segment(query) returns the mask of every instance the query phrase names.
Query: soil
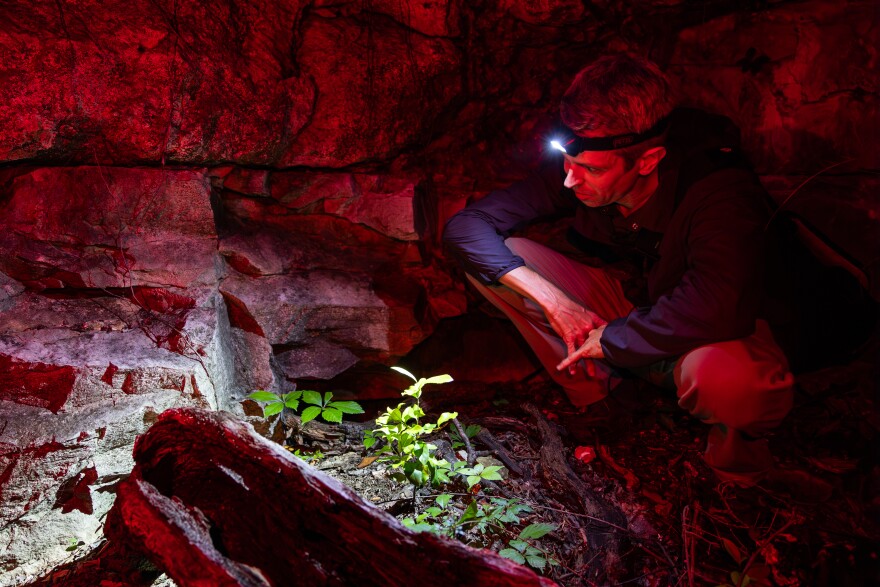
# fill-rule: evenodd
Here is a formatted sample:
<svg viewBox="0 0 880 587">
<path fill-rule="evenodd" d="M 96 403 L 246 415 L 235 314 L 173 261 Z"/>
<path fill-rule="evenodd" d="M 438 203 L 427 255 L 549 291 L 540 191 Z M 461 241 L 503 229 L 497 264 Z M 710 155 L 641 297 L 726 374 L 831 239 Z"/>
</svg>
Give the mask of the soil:
<svg viewBox="0 0 880 587">
<path fill-rule="evenodd" d="M 669 393 L 644 385 L 631 388 L 583 412 L 572 409 L 551 383 L 539 379 L 497 389 L 494 400 L 446 406 L 441 385 L 426 389 L 423 404 L 432 404 L 436 412 L 457 409 L 461 420 L 490 432 L 523 471 L 474 495 L 462 485 L 440 490 L 421 489 L 414 499 L 412 486 L 391 481 L 386 466 L 377 462 L 363 467 L 364 447 L 351 447 L 335 455 L 331 444 L 315 466 L 354 489 L 367 500 L 403 519 L 422 514 L 440 492 L 455 494 L 450 504 L 462 511 L 472 499 L 485 506 L 492 495 L 514 496 L 533 510 L 506 531 L 487 535 L 462 531 L 456 537 L 476 547 L 503 549 L 520 528 L 535 522 L 553 523 L 558 529 L 534 543 L 558 562 L 542 572 L 563 586 L 620 584 L 659 585 L 867 585 L 879 584 L 877 557 L 880 534 L 880 472 L 873 452 L 880 423 L 873 401 L 875 368 L 869 354 L 864 360 L 799 377 L 796 407 L 770 440 L 772 449 L 791 478 L 785 483 L 745 489 L 718 481 L 701 459 L 708 427 L 688 416 Z M 547 475 L 548 463 L 540 448 L 548 442 L 540 433 L 534 417 L 522 408 L 532 401 L 565 446 L 562 457 L 588 493 L 598 500 L 604 516 L 589 516 L 579 499 L 558 478 Z M 596 534 L 615 539 L 597 548 Z M 487 450 L 477 438 L 473 441 L 475 450 Z M 618 549 L 613 561 L 608 560 L 613 545 Z"/>
<path fill-rule="evenodd" d="M 473 403 L 463 403 L 454 383 L 427 387 L 421 403 L 429 414 L 457 410 L 463 424 L 479 424 L 500 446 L 490 457 L 513 465 L 504 468 L 506 480 L 469 489 L 462 484 L 414 491 L 412 486 L 391 480 L 387 464 L 364 461 L 369 454 L 356 438 L 367 424 L 344 424 L 345 434 L 333 433 L 334 427 L 312 426 L 320 440 L 309 437 L 288 414 L 274 422 L 274 438 L 305 452 L 322 452 L 311 464 L 357 491 L 364 499 L 400 518 L 413 518 L 435 504 L 438 493 L 453 493 L 449 506 L 460 513 L 473 501 L 487 508 L 492 497 L 513 498 L 531 508 L 515 523 L 481 533 L 465 525 L 454 537 L 478 548 L 504 549 L 526 525 L 538 522 L 553 524 L 556 530 L 531 542 L 556 562 L 540 571 L 562 586 L 601 585 L 880 585 L 877 546 L 880 542 L 880 471 L 873 453 L 880 425 L 874 402 L 876 368 L 873 351 L 860 361 L 799 377 L 795 409 L 769 440 L 782 465 L 794 472 L 794 484 L 744 489 L 717 481 L 701 459 L 708 427 L 688 416 L 669 393 L 644 385 L 631 387 L 584 411 L 574 410 L 551 383 L 538 376 L 529 381 L 484 390 Z M 473 439 L 474 451 L 490 450 L 480 438 Z M 63 584 L 50 575 L 33 584 Z M 78 564 L 101 566 L 92 555 Z M 130 579 L 112 584 L 133 585 Z"/>
</svg>

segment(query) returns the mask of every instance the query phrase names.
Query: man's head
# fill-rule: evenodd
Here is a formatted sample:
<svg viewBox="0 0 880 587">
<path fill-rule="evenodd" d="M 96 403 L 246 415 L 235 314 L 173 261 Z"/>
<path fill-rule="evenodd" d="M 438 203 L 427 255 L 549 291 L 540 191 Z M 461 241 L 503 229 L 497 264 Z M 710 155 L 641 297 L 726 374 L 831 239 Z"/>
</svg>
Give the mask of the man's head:
<svg viewBox="0 0 880 587">
<path fill-rule="evenodd" d="M 633 199 L 639 200 L 656 180 L 656 167 L 665 155 L 663 123 L 674 107 L 675 101 L 670 83 L 656 65 L 642 58 L 626 54 L 604 56 L 583 69 L 576 77 L 562 99 L 561 114 L 563 122 L 578 136 L 592 138 L 620 137 L 620 143 L 637 140 L 627 146 L 610 149 L 606 146 L 590 147 L 591 141 L 585 141 L 586 151 L 565 154 L 566 186 L 573 188 L 580 199 L 588 206 L 602 206 L 617 202 L 627 208 Z M 646 135 L 649 139 L 623 135 Z"/>
</svg>

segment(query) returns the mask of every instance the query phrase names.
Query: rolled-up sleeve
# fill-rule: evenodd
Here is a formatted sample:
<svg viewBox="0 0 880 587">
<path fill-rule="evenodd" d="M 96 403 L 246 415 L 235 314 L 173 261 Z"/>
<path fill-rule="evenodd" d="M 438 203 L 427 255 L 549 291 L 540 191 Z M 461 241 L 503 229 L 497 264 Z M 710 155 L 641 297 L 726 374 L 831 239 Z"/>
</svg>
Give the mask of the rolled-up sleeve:
<svg viewBox="0 0 880 587">
<path fill-rule="evenodd" d="M 535 221 L 573 210 L 576 202 L 570 191 L 562 189 L 562 166 L 559 160 L 550 159 L 543 162 L 540 168 L 525 179 L 515 183 L 506 189 L 496 190 L 457 213 L 446 223 L 443 239 L 449 251 L 464 267 L 466 271 L 485 284 L 494 284 L 505 274 L 518 267 L 525 265 L 523 259 L 513 254 L 504 244 L 504 240 L 513 232 Z"/>
</svg>

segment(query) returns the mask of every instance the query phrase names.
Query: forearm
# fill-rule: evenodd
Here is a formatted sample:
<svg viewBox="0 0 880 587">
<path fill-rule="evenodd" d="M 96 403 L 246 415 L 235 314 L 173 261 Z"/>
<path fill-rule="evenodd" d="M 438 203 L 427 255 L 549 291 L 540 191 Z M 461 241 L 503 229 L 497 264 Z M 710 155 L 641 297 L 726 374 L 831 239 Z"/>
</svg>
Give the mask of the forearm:
<svg viewBox="0 0 880 587">
<path fill-rule="evenodd" d="M 551 312 L 560 307 L 577 304 L 555 285 L 527 266 L 522 266 L 514 269 L 501 276 L 498 282 L 534 302 L 547 313 Z"/>
</svg>

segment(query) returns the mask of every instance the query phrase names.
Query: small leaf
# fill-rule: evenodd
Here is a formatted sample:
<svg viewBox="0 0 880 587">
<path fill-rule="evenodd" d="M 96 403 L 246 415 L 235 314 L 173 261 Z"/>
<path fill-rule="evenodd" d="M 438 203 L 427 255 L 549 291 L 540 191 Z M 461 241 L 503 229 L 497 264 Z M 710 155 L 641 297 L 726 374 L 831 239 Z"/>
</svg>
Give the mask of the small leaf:
<svg viewBox="0 0 880 587">
<path fill-rule="evenodd" d="M 310 406 L 303 411 L 301 415 L 301 419 L 302 425 L 318 417 L 321 413 L 321 408 L 317 406 Z"/>
<path fill-rule="evenodd" d="M 545 523 L 536 523 L 528 526 L 519 533 L 519 538 L 525 540 L 540 538 L 552 531 L 556 530 L 557 526 L 558 525 Z"/>
<path fill-rule="evenodd" d="M 263 410 L 265 418 L 267 418 L 280 412 L 283 410 L 284 404 L 279 401 L 266 405 Z"/>
<path fill-rule="evenodd" d="M 738 564 L 742 562 L 744 558 L 739 549 L 732 541 L 726 538 L 722 538 L 722 543 L 724 547 L 727 552 L 734 560 Z"/>
<path fill-rule="evenodd" d="M 450 494 L 441 494 L 436 497 L 435 501 L 440 507 L 445 509 L 448 505 L 449 502 L 453 496 Z"/>
<path fill-rule="evenodd" d="M 342 423 L 342 413 L 340 410 L 330 407 L 324 409 L 321 413 L 323 419 L 328 422 L 333 423 Z"/>
<path fill-rule="evenodd" d="M 436 427 L 438 427 L 447 422 L 457 417 L 459 413 L 455 412 L 445 412 L 440 415 L 437 421 Z"/>
<path fill-rule="evenodd" d="M 323 405 L 325 406 L 329 403 L 333 396 L 333 392 L 325 392 L 324 394 Z"/>
<path fill-rule="evenodd" d="M 411 373 L 405 369 L 401 367 L 393 366 L 395 367 L 391 367 L 391 369 L 403 374 L 407 376 L 413 380 L 414 382 L 418 379 Z"/>
<path fill-rule="evenodd" d="M 345 414 L 360 414 L 365 412 L 358 403 L 354 401 L 335 401 L 329 403 L 328 406 L 337 409 Z"/>
<path fill-rule="evenodd" d="M 285 403 L 290 400 L 298 400 L 302 395 L 302 391 L 292 391 L 282 395 L 282 399 Z"/>
<path fill-rule="evenodd" d="M 440 375 L 431 377 L 426 379 L 424 384 L 439 384 L 451 382 L 454 380 L 449 374 Z"/>
<path fill-rule="evenodd" d="M 277 395 L 273 393 L 265 391 L 259 390 L 248 395 L 247 397 L 256 401 L 264 402 L 277 401 L 279 399 Z"/>
<path fill-rule="evenodd" d="M 368 449 L 372 448 L 372 446 L 374 446 L 377 441 L 376 437 L 370 436 L 365 436 L 363 442 L 364 446 Z"/>
<path fill-rule="evenodd" d="M 426 509 L 425 513 L 433 517 L 437 517 L 441 514 L 443 510 L 441 508 L 437 507 L 430 507 Z"/>
<path fill-rule="evenodd" d="M 519 552 L 511 548 L 499 550 L 499 555 L 503 557 L 513 561 L 519 564 L 525 564 L 526 560 Z"/>
<path fill-rule="evenodd" d="M 467 479 L 468 489 L 472 488 L 473 486 L 477 484 L 481 481 L 481 477 L 478 475 L 471 475 L 473 476 L 468 476 Z"/>
<path fill-rule="evenodd" d="M 514 548 L 521 553 L 525 551 L 529 544 L 520 540 L 511 540 L 509 543 L 510 546 Z"/>
<path fill-rule="evenodd" d="M 309 404 L 318 406 L 322 405 L 320 393 L 315 391 L 304 391 L 302 398 L 304 402 Z"/>
<path fill-rule="evenodd" d="M 542 554 L 540 555 L 526 555 L 526 560 L 529 565 L 534 568 L 539 569 L 544 569 L 546 565 L 546 560 Z"/>
<path fill-rule="evenodd" d="M 475 436 L 482 430 L 481 426 L 475 424 L 467 425 L 465 432 L 470 439 Z"/>
<path fill-rule="evenodd" d="M 298 409 L 299 405 L 299 400 L 290 398 L 292 399 L 289 399 L 285 400 L 284 405 L 290 409 L 295 411 Z"/>
<path fill-rule="evenodd" d="M 485 468 L 481 474 L 482 478 L 489 480 L 497 481 L 501 481 L 503 478 L 498 471 L 502 468 L 499 466 L 490 466 Z"/>
</svg>

